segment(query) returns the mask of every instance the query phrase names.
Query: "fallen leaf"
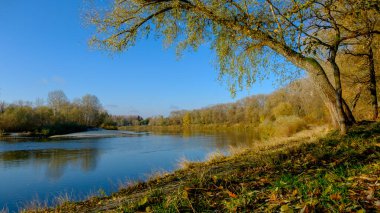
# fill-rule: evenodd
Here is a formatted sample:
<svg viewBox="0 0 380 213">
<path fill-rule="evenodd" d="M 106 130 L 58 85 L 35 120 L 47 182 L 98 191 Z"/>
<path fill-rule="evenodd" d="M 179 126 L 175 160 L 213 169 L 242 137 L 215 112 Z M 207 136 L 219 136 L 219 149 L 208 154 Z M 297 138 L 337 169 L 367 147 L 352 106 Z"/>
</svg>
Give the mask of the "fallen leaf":
<svg viewBox="0 0 380 213">
<path fill-rule="evenodd" d="M 375 190 L 373 188 L 369 187 L 368 191 L 366 191 L 367 196 L 366 199 L 368 200 L 372 200 L 374 198 L 374 194 Z"/>
<path fill-rule="evenodd" d="M 277 197 L 276 193 L 272 193 L 269 197 L 269 200 L 272 201 L 276 201 L 277 199 Z"/>
<path fill-rule="evenodd" d="M 330 199 L 337 201 L 341 199 L 342 198 L 340 194 L 338 193 L 330 195 Z"/>
<path fill-rule="evenodd" d="M 283 205 L 282 207 L 281 205 L 280 211 L 286 213 L 293 213 L 293 209 L 292 209 L 287 205 Z"/>
<path fill-rule="evenodd" d="M 349 194 L 352 195 L 356 195 L 357 193 L 356 192 L 352 190 L 348 190 Z"/>
<path fill-rule="evenodd" d="M 292 193 L 293 196 L 296 196 L 298 194 L 298 190 L 296 188 Z"/>
<path fill-rule="evenodd" d="M 237 198 L 237 195 L 228 190 L 226 190 L 226 191 L 231 198 Z"/>
<path fill-rule="evenodd" d="M 308 213 L 309 211 L 308 205 L 305 205 L 300 211 L 300 213 Z"/>
<path fill-rule="evenodd" d="M 187 191 L 183 191 L 182 196 L 183 198 L 187 199 L 188 197 L 188 192 Z"/>
<path fill-rule="evenodd" d="M 138 203 L 139 206 L 142 206 L 148 202 L 148 197 L 143 197 Z"/>
<path fill-rule="evenodd" d="M 358 178 L 369 181 L 375 181 L 378 179 L 374 178 L 368 177 L 368 175 L 362 175 Z"/>
</svg>

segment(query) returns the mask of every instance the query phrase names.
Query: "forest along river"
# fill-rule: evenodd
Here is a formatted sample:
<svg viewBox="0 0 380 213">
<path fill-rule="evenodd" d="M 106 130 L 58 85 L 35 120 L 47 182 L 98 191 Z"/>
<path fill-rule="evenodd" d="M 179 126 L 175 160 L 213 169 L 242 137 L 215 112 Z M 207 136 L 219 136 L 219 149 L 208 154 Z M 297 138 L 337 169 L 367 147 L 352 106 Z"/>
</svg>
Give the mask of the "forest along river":
<svg viewBox="0 0 380 213">
<path fill-rule="evenodd" d="M 137 133 L 121 131 L 92 131 L 77 135 L 75 134 L 65 138 L 56 138 L 47 140 L 17 139 L 0 138 L 0 213 L 3 208 L 12 212 L 28 205 L 32 201 L 46 202 L 51 205 L 54 198 L 68 194 L 71 199 L 78 200 L 83 199 L 90 195 L 97 194 L 101 191 L 109 194 L 117 190 L 120 185 L 132 180 L 144 180 L 151 174 L 158 171 L 172 171 L 177 168 L 180 160 L 184 158 L 190 160 L 204 160 L 209 153 L 219 150 L 224 152 L 228 150 L 229 146 L 235 146 L 252 143 L 253 139 L 246 134 L 208 133 L 194 133 L 190 132 L 173 134 Z"/>
</svg>

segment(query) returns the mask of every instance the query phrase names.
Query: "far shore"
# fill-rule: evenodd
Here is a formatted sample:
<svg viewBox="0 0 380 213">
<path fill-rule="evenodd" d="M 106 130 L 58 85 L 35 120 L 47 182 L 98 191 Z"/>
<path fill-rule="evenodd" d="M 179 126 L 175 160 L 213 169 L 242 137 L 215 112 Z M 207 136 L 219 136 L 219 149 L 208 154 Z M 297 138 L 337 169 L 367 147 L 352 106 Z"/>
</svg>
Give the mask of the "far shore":
<svg viewBox="0 0 380 213">
<path fill-rule="evenodd" d="M 127 137 L 129 136 L 144 135 L 148 133 L 144 132 L 140 132 L 140 133 L 129 131 L 114 130 L 96 129 L 98 130 L 93 130 L 82 132 L 73 133 L 60 135 L 55 135 L 48 137 L 51 138 L 55 138 L 53 139 L 60 138 L 96 138 L 115 137 Z"/>
<path fill-rule="evenodd" d="M 56 135 L 49 136 L 34 134 L 30 132 L 19 132 L 5 133 L 0 136 L 0 138 L 11 139 L 41 138 L 52 139 L 77 139 L 98 138 L 119 137 L 126 137 L 130 136 L 143 135 L 147 134 L 147 132 L 135 132 L 131 131 L 113 130 L 107 130 L 99 128 L 95 128 L 97 129 L 90 129 L 86 131 L 74 132 L 73 133 Z"/>
</svg>

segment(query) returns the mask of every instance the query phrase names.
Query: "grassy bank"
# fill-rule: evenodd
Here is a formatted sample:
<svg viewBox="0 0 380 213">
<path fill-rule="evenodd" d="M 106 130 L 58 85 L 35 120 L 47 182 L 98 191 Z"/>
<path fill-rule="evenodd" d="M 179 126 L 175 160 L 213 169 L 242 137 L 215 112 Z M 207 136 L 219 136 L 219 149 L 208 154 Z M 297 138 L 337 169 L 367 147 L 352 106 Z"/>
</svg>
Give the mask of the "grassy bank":
<svg viewBox="0 0 380 213">
<path fill-rule="evenodd" d="M 380 123 L 357 125 L 346 136 L 342 137 L 333 132 L 319 138 L 309 131 L 287 139 L 267 141 L 250 147 L 232 150 L 230 156 L 215 154 L 205 162 L 182 162 L 182 168 L 170 174 L 163 174 L 152 177 L 149 181 L 130 184 L 111 196 L 97 197 L 81 202 L 67 202 L 53 209 L 37 209 L 33 211 L 92 212 L 102 211 L 115 212 L 134 212 L 138 211 L 157 212 L 243 212 L 249 211 L 290 212 L 296 211 L 309 212 L 374 212 L 380 210 Z"/>
</svg>

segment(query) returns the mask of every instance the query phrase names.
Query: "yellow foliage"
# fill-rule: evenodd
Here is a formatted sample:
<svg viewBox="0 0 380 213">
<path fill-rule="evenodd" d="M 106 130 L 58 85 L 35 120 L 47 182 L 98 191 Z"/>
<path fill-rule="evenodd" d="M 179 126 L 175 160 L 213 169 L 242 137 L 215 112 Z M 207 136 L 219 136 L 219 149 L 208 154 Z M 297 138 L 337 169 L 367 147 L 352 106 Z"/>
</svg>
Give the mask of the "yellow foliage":
<svg viewBox="0 0 380 213">
<path fill-rule="evenodd" d="M 190 114 L 188 111 L 183 117 L 182 123 L 183 121 L 183 126 L 187 127 L 190 126 L 191 122 L 191 119 Z"/>
<path fill-rule="evenodd" d="M 277 118 L 281 116 L 289 116 L 293 114 L 293 107 L 290 103 L 286 102 L 280 102 L 277 106 L 272 109 L 272 114 Z"/>
</svg>

